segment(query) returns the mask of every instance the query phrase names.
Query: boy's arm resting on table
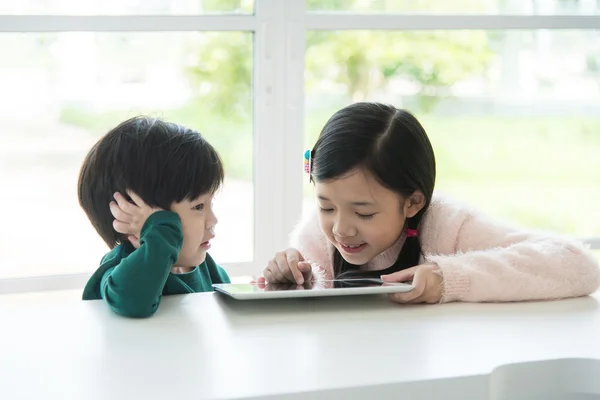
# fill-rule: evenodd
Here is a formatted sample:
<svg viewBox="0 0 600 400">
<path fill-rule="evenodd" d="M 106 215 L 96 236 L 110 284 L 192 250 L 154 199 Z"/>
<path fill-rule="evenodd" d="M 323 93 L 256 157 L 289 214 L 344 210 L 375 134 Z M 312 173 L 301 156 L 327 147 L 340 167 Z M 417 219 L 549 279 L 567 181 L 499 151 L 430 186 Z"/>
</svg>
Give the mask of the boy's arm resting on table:
<svg viewBox="0 0 600 400">
<path fill-rule="evenodd" d="M 100 292 L 101 296 L 115 313 L 125 316 L 141 318 L 151 316 L 158 308 L 164 287 L 172 266 L 176 262 L 182 245 L 183 239 L 180 220 L 176 213 L 165 211 L 160 211 L 151 215 L 145 223 L 140 236 L 140 247 L 124 258 L 117 265 L 105 271 L 100 284 Z"/>
<path fill-rule="evenodd" d="M 426 261 L 437 263 L 444 278 L 442 302 L 458 301 L 475 302 L 546 300 L 582 296 L 595 292 L 600 285 L 600 269 L 596 260 L 581 242 L 560 236 L 523 231 L 501 224 L 482 214 L 473 211 L 465 219 L 458 233 L 456 241 L 456 253 L 451 255 L 426 255 Z"/>
</svg>

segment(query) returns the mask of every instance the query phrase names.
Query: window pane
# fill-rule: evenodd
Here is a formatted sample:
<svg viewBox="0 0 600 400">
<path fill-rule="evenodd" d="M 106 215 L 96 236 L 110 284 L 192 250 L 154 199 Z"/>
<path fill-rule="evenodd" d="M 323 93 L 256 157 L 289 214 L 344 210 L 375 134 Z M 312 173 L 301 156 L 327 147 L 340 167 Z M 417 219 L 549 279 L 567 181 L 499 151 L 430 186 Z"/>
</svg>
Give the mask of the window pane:
<svg viewBox="0 0 600 400">
<path fill-rule="evenodd" d="M 0 34 L 0 47 L 4 52 L 0 62 L 0 127 L 0 180 L 3 194 L 0 198 L 0 208 L 5 210 L 0 237 L 0 278 L 88 272 L 96 268 L 102 256 L 108 249 L 95 232 L 77 203 L 76 184 L 81 162 L 93 143 L 122 120 L 138 114 L 148 114 L 186 125 L 201 132 L 218 150 L 225 163 L 226 184 L 215 200 L 219 225 L 211 253 L 219 263 L 252 261 L 253 235 L 252 135 L 251 104 L 252 35 L 248 33 L 185 33 L 69 33 L 47 34 Z"/>
<path fill-rule="evenodd" d="M 193 15 L 211 13 L 227 13 L 242 14 L 253 13 L 255 0 L 131 0 L 21 0 L 17 1 L 0 1 L 0 14 L 24 14 L 47 15 L 169 15 Z"/>
<path fill-rule="evenodd" d="M 414 112 L 429 134 L 436 153 L 438 173 L 437 188 L 501 217 L 529 227 L 549 229 L 579 236 L 600 236 L 600 31 L 536 31 L 513 31 L 315 32 L 308 35 L 306 69 L 307 101 L 306 146 L 311 147 L 324 123 L 333 112 L 353 101 L 368 100 L 389 102 Z M 306 182 L 306 197 L 313 191 Z"/>
<path fill-rule="evenodd" d="M 495 14 L 558 15 L 562 14 L 573 15 L 600 15 L 600 1 L 596 0 L 442 0 L 340 0 L 306 0 L 307 10 L 357 12 L 363 13 L 367 12 L 380 13 L 384 12 L 401 13 L 463 14 Z"/>
</svg>

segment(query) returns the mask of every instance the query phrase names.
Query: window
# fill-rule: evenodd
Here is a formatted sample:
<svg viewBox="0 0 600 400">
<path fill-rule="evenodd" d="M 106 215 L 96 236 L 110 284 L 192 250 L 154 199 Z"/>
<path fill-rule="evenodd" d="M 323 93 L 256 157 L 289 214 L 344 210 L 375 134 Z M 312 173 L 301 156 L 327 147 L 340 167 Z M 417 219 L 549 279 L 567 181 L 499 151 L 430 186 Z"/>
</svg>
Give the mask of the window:
<svg viewBox="0 0 600 400">
<path fill-rule="evenodd" d="M 192 15 L 216 13 L 245 14 L 253 14 L 254 0 L 148 0 L 142 1 L 136 0 L 12 0 L 1 2 L 0 7 L 0 14 L 64 15 Z"/>
<path fill-rule="evenodd" d="M 4 216 L 4 224 L 12 228 L 0 231 L 0 244 L 11 251 L 2 252 L 1 278 L 85 273 L 94 271 L 107 248 L 90 224 L 77 202 L 76 185 L 81 162 L 93 144 L 112 127 L 133 115 L 146 114 L 179 122 L 203 133 L 223 157 L 227 174 L 225 185 L 216 200 L 217 214 L 226 215 L 217 226 L 218 239 L 211 252 L 221 263 L 246 262 L 253 260 L 252 113 L 251 97 L 252 35 L 244 32 L 169 32 L 119 33 L 61 32 L 57 33 L 24 33 L 0 35 L 0 46 L 5 54 L 0 61 L 0 101 L 3 105 L 0 116 L 0 123 L 4 128 L 0 134 L 1 174 L 5 190 L 14 196 L 1 196 L 0 207 L 12 211 Z M 33 245 L 37 254 L 48 254 L 44 261 L 24 256 Z M 239 83 L 235 86 L 228 85 L 229 75 L 239 74 Z M 228 48 L 236 49 L 237 59 L 230 62 Z M 223 61 L 232 68 L 222 67 Z M 228 251 L 234 245 L 237 252 Z"/>
<path fill-rule="evenodd" d="M 355 12 L 366 13 L 400 13 L 453 14 L 495 14 L 528 15 L 600 15 L 600 3 L 596 0 L 446 0 L 442 1 L 434 0 L 327 0 L 307 0 L 307 6 L 308 10 Z"/>
<path fill-rule="evenodd" d="M 310 32 L 307 37 L 306 72 L 306 146 L 312 146 L 323 124 L 332 113 L 352 101 L 377 99 L 409 109 L 419 118 L 429 135 L 436 152 L 438 174 L 436 188 L 473 204 L 498 217 L 532 228 L 547 229 L 581 237 L 600 236 L 600 156 L 600 111 L 600 30 L 522 30 L 484 31 L 478 30 L 420 31 L 376 31 Z M 310 199 L 312 190 L 308 187 L 304 194 Z"/>
<path fill-rule="evenodd" d="M 220 221 L 211 253 L 233 277 L 260 273 L 267 259 L 287 242 L 287 236 L 300 212 L 301 196 L 300 175 L 293 166 L 272 168 L 284 164 L 285 154 L 301 152 L 302 126 L 293 120 L 302 116 L 288 106 L 303 103 L 288 101 L 287 90 L 277 83 L 290 71 L 286 56 L 302 59 L 303 50 L 296 53 L 283 51 L 288 43 L 276 42 L 270 24 L 281 19 L 285 10 L 278 0 L 227 0 L 79 1 L 5 1 L 0 7 L 0 47 L 4 53 L 0 65 L 0 78 L 3 89 L 0 116 L 0 178 L 4 193 L 2 204 L 7 213 L 0 238 L 0 293 L 53 289 L 81 288 L 106 250 L 77 204 L 76 181 L 80 164 L 93 142 L 122 119 L 141 113 L 159 116 L 198 129 L 216 146 L 226 164 L 226 182 L 215 203 Z M 289 140 L 278 133 L 287 131 L 297 140 Z M 297 82 L 295 93 L 302 93 L 302 81 Z"/>
<path fill-rule="evenodd" d="M 93 142 L 121 119 L 140 113 L 157 115 L 198 129 L 214 144 L 226 162 L 226 184 L 216 200 L 219 223 L 212 254 L 233 276 L 259 274 L 273 253 L 287 245 L 287 239 L 304 206 L 310 206 L 312 190 L 302 171 L 303 148 L 311 146 L 328 115 L 351 101 L 364 99 L 388 101 L 411 110 L 422 120 L 435 145 L 439 168 L 438 187 L 498 215 L 528 226 L 552 229 L 586 239 L 599 249 L 600 122 L 597 111 L 600 94 L 600 3 L 596 0 L 453 0 L 449 1 L 359 0 L 11 0 L 0 3 L 0 85 L 0 178 L 5 219 L 0 232 L 0 293 L 81 287 L 106 250 L 77 204 L 76 179 L 81 160 Z M 350 77 L 347 67 L 359 67 L 361 73 Z"/>
</svg>

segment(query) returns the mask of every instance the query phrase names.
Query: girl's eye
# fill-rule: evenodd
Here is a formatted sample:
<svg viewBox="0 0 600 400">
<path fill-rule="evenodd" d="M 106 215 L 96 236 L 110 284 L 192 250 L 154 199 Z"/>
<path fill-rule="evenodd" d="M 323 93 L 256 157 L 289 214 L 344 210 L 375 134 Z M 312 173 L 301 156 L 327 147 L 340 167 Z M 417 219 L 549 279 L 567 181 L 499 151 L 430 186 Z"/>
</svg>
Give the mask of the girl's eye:
<svg viewBox="0 0 600 400">
<path fill-rule="evenodd" d="M 332 209 L 328 209 L 320 207 L 321 212 L 326 213 L 332 212 L 334 210 Z"/>
<path fill-rule="evenodd" d="M 201 203 L 193 207 L 194 210 L 201 211 L 204 209 L 204 203 Z"/>
<path fill-rule="evenodd" d="M 370 219 L 374 217 L 375 215 L 375 213 L 371 214 L 362 214 L 358 213 L 356 214 L 360 217 L 358 218 L 365 219 Z"/>
</svg>

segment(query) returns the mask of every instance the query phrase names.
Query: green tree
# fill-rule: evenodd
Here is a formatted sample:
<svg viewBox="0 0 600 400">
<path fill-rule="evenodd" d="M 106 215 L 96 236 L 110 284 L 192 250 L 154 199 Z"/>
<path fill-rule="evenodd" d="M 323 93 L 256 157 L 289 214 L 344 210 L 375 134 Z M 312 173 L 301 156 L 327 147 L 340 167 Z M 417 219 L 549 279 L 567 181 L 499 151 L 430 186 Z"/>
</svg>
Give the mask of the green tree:
<svg viewBox="0 0 600 400">
<path fill-rule="evenodd" d="M 487 33 L 480 31 L 358 31 L 340 32 L 310 32 L 307 36 L 306 74 L 308 89 L 324 82 L 344 87 L 347 97 L 354 101 L 367 99 L 378 91 L 387 89 L 394 80 L 402 80 L 416 86 L 423 108 L 430 109 L 438 98 L 449 95 L 451 86 L 469 77 L 482 74 L 491 59 Z M 201 47 L 196 49 L 194 63 L 189 69 L 192 82 L 198 89 L 198 96 L 207 100 L 215 112 L 227 118 L 246 117 L 250 111 L 252 50 L 250 34 L 205 33 Z M 398 2 L 354 0 L 307 0 L 307 9 L 350 11 L 364 10 L 367 3 L 377 11 L 398 11 Z M 428 0 L 401 2 L 401 10 L 406 12 L 428 10 L 441 11 L 440 1 Z M 491 1 L 462 0 L 462 4 L 453 2 L 454 11 L 461 6 L 469 12 L 481 12 L 490 7 Z M 227 9 L 241 7 L 242 0 L 205 0 L 203 4 L 206 8 Z"/>
<path fill-rule="evenodd" d="M 357 31 L 359 32 L 315 32 L 310 35 L 308 43 L 316 43 L 307 49 L 306 69 L 307 83 L 310 87 L 324 81 L 334 82 L 344 86 L 348 97 L 353 101 L 365 100 L 379 90 L 385 90 L 395 78 L 400 78 L 417 86 L 420 96 L 424 99 L 434 99 L 448 94 L 451 86 L 469 77 L 481 74 L 487 66 L 491 56 L 486 34 L 482 32 L 469 32 L 465 31 L 448 33 L 440 31 L 394 32 Z"/>
<path fill-rule="evenodd" d="M 252 34 L 245 32 L 203 32 L 198 37 L 196 41 L 192 42 L 189 49 L 190 57 L 188 68 L 190 79 L 199 99 L 211 108 L 213 112 L 228 119 L 241 121 L 249 117 L 252 109 L 251 99 L 252 75 Z M 253 12 L 253 0 L 201 0 L 203 11 L 207 13 L 240 11 L 247 12 Z"/>
<path fill-rule="evenodd" d="M 306 77 L 309 89 L 323 82 L 337 83 L 345 87 L 347 97 L 353 101 L 366 100 L 378 91 L 386 89 L 397 78 L 416 85 L 422 109 L 430 110 L 439 98 L 449 95 L 449 90 L 454 84 L 472 76 L 480 75 L 486 68 L 492 56 L 488 43 L 487 33 L 479 31 L 389 31 L 348 31 L 342 32 L 311 32 L 307 37 Z M 468 0 L 445 2 L 433 0 L 307 0 L 307 9 L 354 12 L 440 12 L 488 12 L 496 6 L 497 0 Z"/>
<path fill-rule="evenodd" d="M 251 111 L 252 61 L 252 37 L 249 33 L 229 32 L 211 32 L 201 34 L 197 41 L 191 42 L 189 51 L 193 58 L 188 68 L 190 79 L 199 99 L 215 113 L 230 119 L 240 121 L 249 117 Z"/>
</svg>

